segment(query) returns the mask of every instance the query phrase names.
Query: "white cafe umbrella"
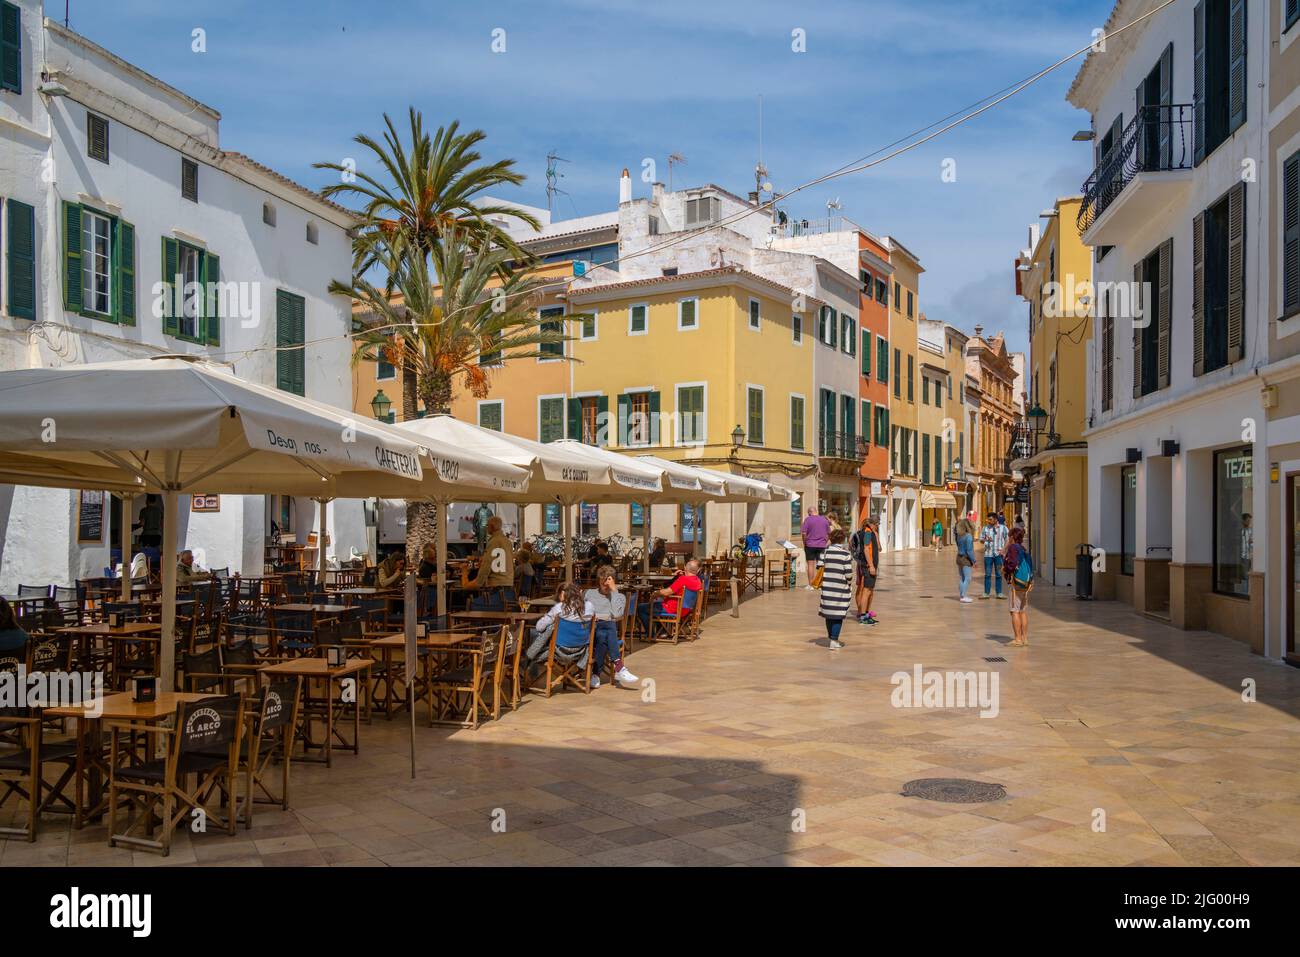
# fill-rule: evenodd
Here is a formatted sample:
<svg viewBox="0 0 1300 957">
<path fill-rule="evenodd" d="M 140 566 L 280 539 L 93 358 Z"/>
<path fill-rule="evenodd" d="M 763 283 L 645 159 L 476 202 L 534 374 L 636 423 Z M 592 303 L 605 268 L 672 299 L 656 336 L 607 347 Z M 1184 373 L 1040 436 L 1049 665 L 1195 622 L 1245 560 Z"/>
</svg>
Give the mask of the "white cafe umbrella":
<svg viewBox="0 0 1300 957">
<path fill-rule="evenodd" d="M 675 462 L 650 455 L 638 455 L 638 460 L 662 469 L 672 489 L 688 497 L 687 504 L 697 511 L 708 501 L 727 501 L 727 490 L 726 483 L 719 474 L 679 462 Z M 649 545 L 652 540 L 649 514 L 651 510 L 650 505 L 642 505 L 647 510 L 646 525 L 646 547 L 643 558 L 643 570 L 649 571 Z M 695 531 L 694 550 L 698 554 L 700 542 L 698 519 Z"/>
<path fill-rule="evenodd" d="M 108 490 L 130 493 L 157 491 L 165 495 L 162 555 L 163 598 L 160 679 L 167 689 L 173 676 L 177 525 L 180 494 L 197 492 L 239 494 L 281 493 L 319 498 L 430 494 L 446 485 L 460 483 L 518 491 L 527 485 L 527 472 L 440 445 L 431 456 L 429 446 L 380 423 L 355 417 L 351 412 L 240 379 L 211 362 L 181 356 L 0 372 L 0 483 Z"/>
<path fill-rule="evenodd" d="M 525 490 L 505 490 L 493 497 L 493 501 L 521 503 L 558 502 L 565 505 L 564 512 L 567 523 L 568 504 L 600 493 L 614 484 L 610 466 L 593 462 L 590 456 L 575 453 L 563 443 L 543 443 L 480 427 L 443 414 L 402 423 L 398 428 L 424 441 L 438 441 L 498 461 L 528 470 L 529 480 Z M 436 529 L 437 567 L 437 610 L 439 617 L 446 614 L 445 574 L 447 539 L 447 505 L 454 497 L 435 498 L 438 510 Z"/>
</svg>

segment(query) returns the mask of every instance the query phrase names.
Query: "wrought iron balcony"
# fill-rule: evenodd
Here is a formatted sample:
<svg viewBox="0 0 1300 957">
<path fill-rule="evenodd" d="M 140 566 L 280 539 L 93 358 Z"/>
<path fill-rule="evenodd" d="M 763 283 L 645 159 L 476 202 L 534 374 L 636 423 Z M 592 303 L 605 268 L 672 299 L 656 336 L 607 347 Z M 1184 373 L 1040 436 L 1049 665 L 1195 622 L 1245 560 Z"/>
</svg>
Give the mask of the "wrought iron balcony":
<svg viewBox="0 0 1300 957">
<path fill-rule="evenodd" d="M 860 461 L 866 457 L 868 449 L 867 442 L 853 433 L 822 431 L 819 434 L 819 453 L 821 457 L 841 459 L 856 462 Z"/>
<path fill-rule="evenodd" d="M 1193 107 L 1189 104 L 1143 106 L 1122 132 L 1120 142 L 1113 145 L 1083 186 L 1084 199 L 1077 217 L 1078 228 L 1081 234 L 1090 228 L 1140 174 L 1191 169 L 1193 161 L 1192 125 Z"/>
</svg>

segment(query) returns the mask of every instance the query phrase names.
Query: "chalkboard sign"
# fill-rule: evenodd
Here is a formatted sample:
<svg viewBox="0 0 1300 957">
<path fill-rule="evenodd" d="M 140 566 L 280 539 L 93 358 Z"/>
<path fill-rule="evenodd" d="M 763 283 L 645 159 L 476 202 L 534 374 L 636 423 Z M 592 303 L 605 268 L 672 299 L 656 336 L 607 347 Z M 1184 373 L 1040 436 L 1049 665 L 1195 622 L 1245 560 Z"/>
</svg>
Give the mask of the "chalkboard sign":
<svg viewBox="0 0 1300 957">
<path fill-rule="evenodd" d="M 103 543 L 104 531 L 104 491 L 83 491 L 80 494 L 78 516 L 78 543 Z"/>
</svg>

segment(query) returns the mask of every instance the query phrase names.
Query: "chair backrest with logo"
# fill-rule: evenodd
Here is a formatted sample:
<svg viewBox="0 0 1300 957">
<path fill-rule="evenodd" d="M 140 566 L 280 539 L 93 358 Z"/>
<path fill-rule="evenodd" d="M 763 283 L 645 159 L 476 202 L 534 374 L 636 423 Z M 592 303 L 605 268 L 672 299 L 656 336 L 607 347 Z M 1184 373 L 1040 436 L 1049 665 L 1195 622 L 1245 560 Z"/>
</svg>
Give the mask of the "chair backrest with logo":
<svg viewBox="0 0 1300 957">
<path fill-rule="evenodd" d="M 259 718 L 259 737 L 264 733 L 285 727 L 294 719 L 301 679 L 296 677 L 271 682 L 263 692 Z"/>
<path fill-rule="evenodd" d="M 175 720 L 178 754 L 201 752 L 211 753 L 229 746 L 238 737 L 242 708 L 243 695 L 234 694 L 204 699 L 196 702 L 183 702 L 178 705 Z"/>
</svg>

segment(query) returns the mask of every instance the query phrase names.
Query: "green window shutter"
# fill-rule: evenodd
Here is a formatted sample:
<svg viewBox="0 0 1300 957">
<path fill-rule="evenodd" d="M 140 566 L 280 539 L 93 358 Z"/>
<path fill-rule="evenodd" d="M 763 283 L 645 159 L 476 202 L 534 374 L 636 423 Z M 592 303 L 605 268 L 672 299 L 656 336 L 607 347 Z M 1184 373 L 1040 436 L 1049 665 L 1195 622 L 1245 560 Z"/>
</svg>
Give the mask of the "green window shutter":
<svg viewBox="0 0 1300 957">
<path fill-rule="evenodd" d="M 219 285 L 220 281 L 220 257 L 207 252 L 204 257 L 203 265 L 204 279 L 203 283 L 204 295 L 204 338 L 208 345 L 219 346 L 221 341 L 220 328 L 222 319 L 220 305 Z"/>
<path fill-rule="evenodd" d="M 135 233 L 133 225 L 119 219 L 116 224 L 116 241 L 114 249 L 117 321 L 124 326 L 134 326 L 136 321 Z"/>
<path fill-rule="evenodd" d="M 64 202 L 64 302 L 65 310 L 69 312 L 80 313 L 83 307 L 83 286 L 81 247 L 82 239 L 82 218 L 80 205 Z"/>
<path fill-rule="evenodd" d="M 649 395 L 649 407 L 651 419 L 650 426 L 650 444 L 657 447 L 660 443 L 660 424 L 661 402 L 661 393 L 657 391 L 652 391 Z"/>
<path fill-rule="evenodd" d="M 870 377 L 871 371 L 872 358 L 870 345 L 871 341 L 871 333 L 865 328 L 860 331 L 861 341 L 860 353 L 861 373 L 864 377 Z"/>
<path fill-rule="evenodd" d="M 161 264 L 164 301 L 163 308 L 163 334 L 174 337 L 179 335 L 179 321 L 180 301 L 183 295 L 183 289 L 178 289 L 176 279 L 179 268 L 179 244 L 177 240 L 164 236 L 161 240 Z M 277 320 L 279 315 L 277 307 Z"/>
<path fill-rule="evenodd" d="M 1229 28 L 1228 109 L 1229 113 L 1228 136 L 1244 124 L 1247 113 L 1247 80 L 1246 69 L 1247 47 L 1246 33 L 1247 5 L 1246 0 L 1232 0 L 1229 17 Z"/>
<path fill-rule="evenodd" d="M 868 400 L 861 400 L 861 417 L 860 428 L 861 438 L 869 445 L 871 438 L 872 412 L 872 403 Z"/>
<path fill-rule="evenodd" d="M 1296 153 L 1284 163 L 1283 186 L 1283 222 L 1284 234 L 1282 260 L 1283 264 L 1283 316 L 1289 316 L 1300 308 L 1300 153 Z M 1295 0 L 1295 7 L 1300 11 L 1300 0 Z"/>
<path fill-rule="evenodd" d="M 888 386 L 889 380 L 889 347 L 888 340 L 882 337 L 877 340 L 877 377 L 882 384 Z"/>
<path fill-rule="evenodd" d="M 305 299 L 284 290 L 277 290 L 276 310 L 277 326 L 277 346 L 301 346 L 305 341 Z M 292 349 L 278 348 L 277 353 L 277 388 L 299 395 L 305 395 L 305 348 Z"/>
<path fill-rule="evenodd" d="M 627 447 L 629 442 L 629 432 L 631 409 L 631 395 L 626 393 L 617 396 L 617 442 L 620 447 Z"/>
<path fill-rule="evenodd" d="M 34 207 L 14 200 L 8 200 L 6 229 L 7 241 L 7 256 L 6 271 L 8 283 L 8 305 L 10 314 L 15 317 L 36 320 L 35 251 Z"/>
<path fill-rule="evenodd" d="M 21 94 L 22 63 L 21 58 L 21 25 L 19 8 L 10 2 L 0 2 L 0 88 Z"/>
<path fill-rule="evenodd" d="M 1159 300 L 1158 314 L 1153 319 L 1157 324 L 1157 366 L 1158 388 L 1167 388 L 1170 383 L 1170 352 L 1171 346 L 1172 302 L 1173 240 L 1171 237 L 1159 246 L 1157 283 Z"/>
<path fill-rule="evenodd" d="M 608 431 L 609 397 L 606 395 L 602 395 L 597 398 L 597 427 L 596 444 L 603 447 L 608 445 Z"/>
<path fill-rule="evenodd" d="M 582 440 L 581 400 L 574 398 L 567 401 L 567 423 L 566 434 L 569 439 Z"/>
<path fill-rule="evenodd" d="M 301 348 L 292 353 L 294 360 L 293 366 L 294 374 L 294 391 L 297 395 L 305 396 L 305 348 Z M 305 299 L 300 296 L 293 296 L 294 306 L 294 325 L 296 340 L 299 344 L 305 344 Z"/>
<path fill-rule="evenodd" d="M 922 484 L 931 484 L 930 473 L 930 444 L 927 436 L 922 436 L 921 448 L 922 468 Z"/>
</svg>

